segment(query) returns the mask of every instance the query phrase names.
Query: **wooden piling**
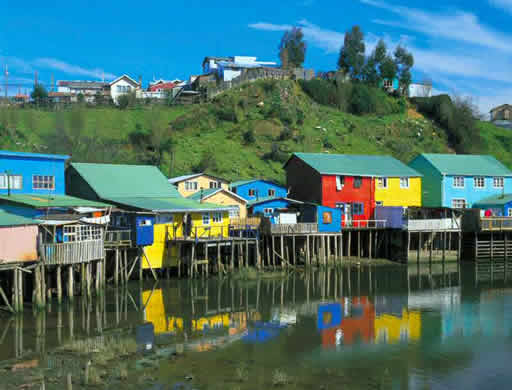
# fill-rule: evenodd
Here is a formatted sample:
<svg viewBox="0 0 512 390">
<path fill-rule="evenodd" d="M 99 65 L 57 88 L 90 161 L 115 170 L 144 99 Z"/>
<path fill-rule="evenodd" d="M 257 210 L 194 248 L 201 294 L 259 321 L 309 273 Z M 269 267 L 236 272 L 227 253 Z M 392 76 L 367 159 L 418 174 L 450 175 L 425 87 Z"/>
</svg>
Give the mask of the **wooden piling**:
<svg viewBox="0 0 512 390">
<path fill-rule="evenodd" d="M 67 284 L 68 292 L 68 298 L 71 300 L 73 300 L 74 294 L 74 280 L 73 267 L 74 266 L 70 265 L 68 267 L 68 286 Z"/>
<path fill-rule="evenodd" d="M 59 264 L 56 268 L 57 289 L 57 294 L 58 304 L 61 305 L 62 303 L 62 284 L 61 271 L 61 267 Z"/>
<path fill-rule="evenodd" d="M 306 235 L 306 266 L 310 266 L 311 264 L 310 244 L 310 240 L 308 235 Z"/>
<path fill-rule="evenodd" d="M 369 243 L 368 247 L 369 259 L 372 259 L 372 232 L 370 229 L 369 234 Z"/>
<path fill-rule="evenodd" d="M 294 234 L 292 237 L 292 247 L 293 265 L 295 266 L 297 265 L 296 250 L 296 238 Z"/>
<path fill-rule="evenodd" d="M 349 229 L 348 234 L 348 241 L 347 252 L 347 256 L 349 256 L 350 257 L 352 252 L 351 249 L 351 232 Z"/>
<path fill-rule="evenodd" d="M 285 257 L 284 248 L 284 236 L 282 235 L 280 235 L 280 246 L 281 264 L 281 268 L 282 268 L 287 265 L 285 263 L 282 259 L 286 258 Z"/>
<path fill-rule="evenodd" d="M 114 283 L 116 287 L 119 285 L 119 251 L 116 247 L 115 252 L 115 266 Z"/>
</svg>

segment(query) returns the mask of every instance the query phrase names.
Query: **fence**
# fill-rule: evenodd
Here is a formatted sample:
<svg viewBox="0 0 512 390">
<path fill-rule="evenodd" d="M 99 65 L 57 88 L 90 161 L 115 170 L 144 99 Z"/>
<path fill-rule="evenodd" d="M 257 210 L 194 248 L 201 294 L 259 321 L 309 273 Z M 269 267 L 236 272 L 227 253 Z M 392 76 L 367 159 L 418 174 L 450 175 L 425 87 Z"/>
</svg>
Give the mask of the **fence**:
<svg viewBox="0 0 512 390">
<path fill-rule="evenodd" d="M 481 220 L 481 230 L 488 231 L 512 231 L 512 217 L 482 217 Z"/>
<path fill-rule="evenodd" d="M 275 224 L 271 225 L 270 230 L 272 234 L 303 234 L 318 233 L 318 224 L 314 223 L 298 223 L 296 224 Z"/>
<path fill-rule="evenodd" d="M 353 221 L 345 222 L 343 226 L 343 227 L 348 229 L 352 228 L 357 229 L 384 229 L 386 228 L 387 220 L 351 220 Z"/>
<path fill-rule="evenodd" d="M 461 231 L 461 218 L 443 218 L 441 219 L 424 219 L 410 220 L 406 221 L 406 229 L 410 231 L 446 231 L 450 230 L 455 231 Z"/>
<path fill-rule="evenodd" d="M 87 262 L 103 258 L 104 254 L 104 241 L 100 239 L 101 240 L 95 240 L 50 244 L 42 244 L 42 251 L 45 263 L 48 265 L 66 265 Z"/>
<path fill-rule="evenodd" d="M 107 230 L 105 238 L 105 245 L 108 246 L 131 245 L 132 241 L 131 234 L 131 230 Z"/>
</svg>

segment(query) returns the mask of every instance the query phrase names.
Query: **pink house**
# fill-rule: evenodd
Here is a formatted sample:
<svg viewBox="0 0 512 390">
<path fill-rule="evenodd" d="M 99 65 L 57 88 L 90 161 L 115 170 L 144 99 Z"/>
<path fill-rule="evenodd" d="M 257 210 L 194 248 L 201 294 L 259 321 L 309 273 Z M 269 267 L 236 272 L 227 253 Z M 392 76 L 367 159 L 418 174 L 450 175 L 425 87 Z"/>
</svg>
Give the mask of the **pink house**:
<svg viewBox="0 0 512 390">
<path fill-rule="evenodd" d="M 12 214 L 0 209 L 0 264 L 38 261 L 37 243 L 38 231 L 38 225 L 35 220 Z"/>
</svg>

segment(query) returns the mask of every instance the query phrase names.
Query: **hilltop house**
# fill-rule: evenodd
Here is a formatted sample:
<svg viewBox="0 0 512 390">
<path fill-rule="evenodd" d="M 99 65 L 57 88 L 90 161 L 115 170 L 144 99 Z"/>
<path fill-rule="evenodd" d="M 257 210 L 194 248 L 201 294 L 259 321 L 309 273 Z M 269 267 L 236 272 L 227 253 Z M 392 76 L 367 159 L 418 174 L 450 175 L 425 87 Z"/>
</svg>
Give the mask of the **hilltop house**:
<svg viewBox="0 0 512 390">
<path fill-rule="evenodd" d="M 67 191 L 71 194 L 79 194 L 88 199 L 108 202 L 130 213 L 138 212 L 155 214 L 153 245 L 145 247 L 145 254 L 148 261 L 143 263 L 143 268 L 155 268 L 176 265 L 177 255 L 176 246 L 171 251 L 167 250 L 167 242 L 174 238 L 199 237 L 206 233 L 212 236 L 228 236 L 229 216 L 230 207 L 214 205 L 206 203 L 202 204 L 194 200 L 183 198 L 174 186 L 170 185 L 165 177 L 157 167 L 152 166 L 80 163 L 72 163 L 67 169 Z"/>
<path fill-rule="evenodd" d="M 248 201 L 234 193 L 223 187 L 216 188 L 212 188 L 202 189 L 187 197 L 201 203 L 209 203 L 219 205 L 227 206 L 231 207 L 229 214 L 231 220 L 238 219 L 245 219 L 247 216 L 247 205 Z"/>
<path fill-rule="evenodd" d="M 205 57 L 202 65 L 203 69 L 203 73 L 207 74 L 212 73 L 216 73 L 219 79 L 225 81 L 230 81 L 241 75 L 243 70 L 264 67 L 275 67 L 277 63 L 273 62 L 257 61 L 257 57 L 241 56 L 236 56 L 232 57 Z"/>
<path fill-rule="evenodd" d="M 229 187 L 232 192 L 249 201 L 258 200 L 264 198 L 286 198 L 288 194 L 287 189 L 271 181 L 259 179 L 251 179 L 249 180 L 244 180 L 231 183 Z"/>
<path fill-rule="evenodd" d="M 228 189 L 228 181 L 222 178 L 207 174 L 203 173 L 196 173 L 172 178 L 168 179 L 169 183 L 175 186 L 181 195 L 187 197 L 201 190 L 222 188 L 224 189 Z"/>
<path fill-rule="evenodd" d="M 123 75 L 109 83 L 110 95 L 114 103 L 118 105 L 118 100 L 121 95 L 127 94 L 132 92 L 136 93 L 137 97 L 141 97 L 141 91 L 142 91 L 141 87 L 142 83 L 140 79 L 138 83 L 137 81 L 126 75 Z"/>
<path fill-rule="evenodd" d="M 421 174 L 395 159 L 388 156 L 316 154 L 312 153 L 294 153 L 284 166 L 287 178 L 287 186 L 290 190 L 289 197 L 306 202 L 311 202 L 329 207 L 336 207 L 342 210 L 344 224 L 349 225 L 359 220 L 358 224 L 363 225 L 373 218 L 376 206 L 421 206 Z"/>
<path fill-rule="evenodd" d="M 484 155 L 427 154 L 421 154 L 410 162 L 409 166 L 423 174 L 422 204 L 427 207 L 471 208 L 477 203 L 488 197 L 497 196 L 512 192 L 512 172 L 492 156 Z"/>
<path fill-rule="evenodd" d="M 493 108 L 490 112 L 490 118 L 491 122 L 497 126 L 505 128 L 512 129 L 512 105 L 508 104 L 504 104 Z"/>
<path fill-rule="evenodd" d="M 110 94 L 109 87 L 109 83 L 101 81 L 71 80 L 59 80 L 57 83 L 57 92 L 53 91 L 49 92 L 49 98 L 57 102 L 77 102 L 76 96 L 80 94 L 84 96 L 85 101 L 89 103 L 94 103 L 95 95 L 100 94 L 106 96 Z"/>
</svg>

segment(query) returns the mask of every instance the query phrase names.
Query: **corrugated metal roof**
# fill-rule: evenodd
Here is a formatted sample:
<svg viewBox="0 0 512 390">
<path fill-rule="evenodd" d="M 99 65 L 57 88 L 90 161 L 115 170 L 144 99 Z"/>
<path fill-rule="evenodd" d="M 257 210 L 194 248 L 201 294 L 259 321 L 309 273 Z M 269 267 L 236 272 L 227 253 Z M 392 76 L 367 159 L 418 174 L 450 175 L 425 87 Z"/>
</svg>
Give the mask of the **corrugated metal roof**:
<svg viewBox="0 0 512 390">
<path fill-rule="evenodd" d="M 299 204 L 303 204 L 304 202 L 284 197 L 266 197 L 257 199 L 248 202 L 248 206 L 250 207 L 254 205 L 277 200 L 283 200 L 287 201 L 291 203 Z"/>
<path fill-rule="evenodd" d="M 422 175 L 398 160 L 390 156 L 376 155 L 323 154 L 321 153 L 296 153 L 291 157 L 295 156 L 303 161 L 321 174 L 334 175 L 366 176 L 370 177 L 421 177 Z"/>
<path fill-rule="evenodd" d="M 13 226 L 36 225 L 38 224 L 38 221 L 28 218 L 9 213 L 7 211 L 0 209 L 0 226 L 4 227 Z"/>
<path fill-rule="evenodd" d="M 2 150 L 0 150 L 0 158 L 1 156 L 12 157 L 20 157 L 37 158 L 55 160 L 66 160 L 70 158 L 71 157 L 66 155 L 46 154 L 34 153 L 18 152 Z"/>
<path fill-rule="evenodd" d="M 269 180 L 263 179 L 246 179 L 248 180 L 243 180 L 232 182 L 229 186 L 230 189 L 234 188 L 247 184 L 258 181 L 265 182 L 273 185 L 279 187 L 284 188 L 283 186 Z"/>
<path fill-rule="evenodd" d="M 222 188 L 211 188 L 207 189 L 201 190 L 187 197 L 187 199 L 192 199 L 198 201 L 199 201 L 203 198 L 210 196 L 222 190 Z"/>
<path fill-rule="evenodd" d="M 119 204 L 130 207 L 157 212 L 199 212 L 222 211 L 230 211 L 234 206 L 222 206 L 206 203 L 200 203 L 194 200 L 185 198 L 171 198 L 161 197 L 157 198 L 139 197 L 115 197 L 109 199 L 112 201 Z"/>
<path fill-rule="evenodd" d="M 8 202 L 31 207 L 36 208 L 59 207 L 71 208 L 74 207 L 108 207 L 109 205 L 105 203 L 87 200 L 66 195 L 50 195 L 28 194 L 14 194 L 10 195 L 0 195 L 0 201 Z"/>
<path fill-rule="evenodd" d="M 193 174 L 178 176 L 179 177 L 169 178 L 168 181 L 169 183 L 174 184 L 178 183 L 182 181 L 197 177 L 202 175 L 202 173 L 195 173 L 197 174 Z"/>
<path fill-rule="evenodd" d="M 93 189 L 100 198 L 107 200 L 122 197 L 149 197 L 182 198 L 175 187 L 169 184 L 166 178 L 158 168 L 154 166 L 136 165 L 100 164 L 80 163 L 71 163 L 72 166 Z"/>
<path fill-rule="evenodd" d="M 445 154 L 421 154 L 428 161 L 441 173 L 447 175 L 478 176 L 512 176 L 512 172 L 500 162 L 492 156 L 488 155 L 467 155 Z"/>
<path fill-rule="evenodd" d="M 482 199 L 473 205 L 477 207 L 482 206 L 503 205 L 504 205 L 510 202 L 512 202 L 512 194 L 506 194 L 502 195 L 498 195 L 489 197 Z"/>
</svg>

